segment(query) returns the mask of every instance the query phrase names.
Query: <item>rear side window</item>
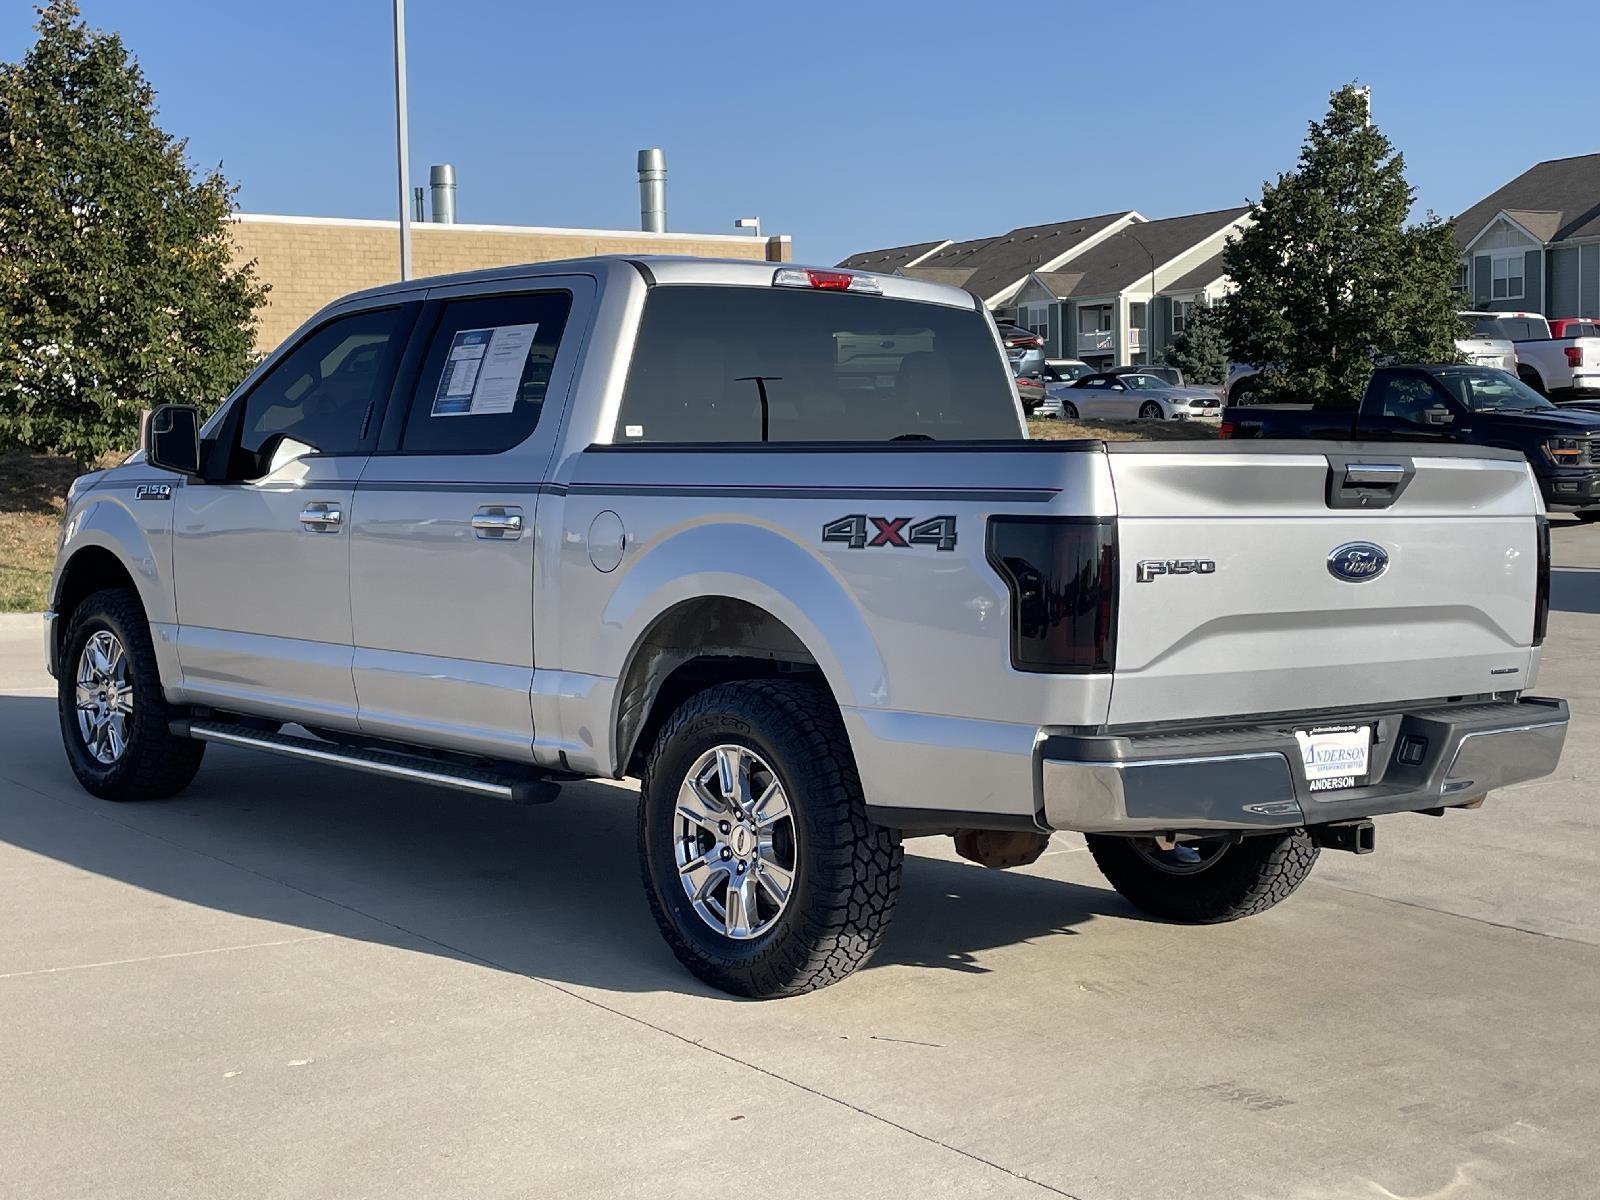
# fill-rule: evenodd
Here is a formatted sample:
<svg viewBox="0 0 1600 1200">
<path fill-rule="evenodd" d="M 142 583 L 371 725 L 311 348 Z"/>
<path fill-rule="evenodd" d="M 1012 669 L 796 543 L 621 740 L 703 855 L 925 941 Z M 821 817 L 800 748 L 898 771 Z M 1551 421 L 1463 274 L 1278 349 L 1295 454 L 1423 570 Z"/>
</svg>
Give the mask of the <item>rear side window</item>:
<svg viewBox="0 0 1600 1200">
<path fill-rule="evenodd" d="M 1022 435 L 1011 381 L 987 315 L 977 310 L 851 294 L 777 288 L 658 286 L 647 299 L 614 440 L 619 443 L 747 442 L 1020 439 Z"/>
<path fill-rule="evenodd" d="M 571 305 L 571 294 L 563 290 L 448 301 L 435 326 L 407 417 L 400 449 L 409 453 L 500 452 L 521 443 L 535 430 L 542 414 L 554 364 Z"/>
</svg>

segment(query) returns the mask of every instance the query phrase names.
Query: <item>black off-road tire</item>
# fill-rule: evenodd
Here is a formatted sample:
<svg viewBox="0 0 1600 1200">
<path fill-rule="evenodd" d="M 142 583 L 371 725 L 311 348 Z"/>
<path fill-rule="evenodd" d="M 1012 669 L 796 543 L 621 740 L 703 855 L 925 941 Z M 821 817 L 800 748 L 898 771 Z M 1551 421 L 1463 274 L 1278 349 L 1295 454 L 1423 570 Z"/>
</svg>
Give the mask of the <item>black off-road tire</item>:
<svg viewBox="0 0 1600 1200">
<path fill-rule="evenodd" d="M 1086 841 L 1096 864 L 1115 890 L 1137 907 L 1153 916 L 1176 922 L 1200 924 L 1222 923 L 1262 913 L 1288 897 L 1306 879 L 1321 852 L 1305 832 L 1297 831 L 1283 834 L 1251 836 L 1229 847 L 1207 867 L 1192 874 L 1172 874 L 1151 863 L 1127 837 L 1088 834 Z"/>
<path fill-rule="evenodd" d="M 63 742 L 70 766 L 83 789 L 100 798 L 119 802 L 166 798 L 181 791 L 192 781 L 201 764 L 206 744 L 170 734 L 169 721 L 177 714 L 163 696 L 149 624 L 137 595 L 126 589 L 105 589 L 87 596 L 71 614 L 58 667 L 58 715 Z M 78 726 L 75 700 L 77 666 L 85 643 L 97 630 L 109 630 L 122 645 L 134 691 L 133 707 L 123 754 L 110 764 L 101 763 L 86 747 Z"/>
<path fill-rule="evenodd" d="M 840 981 L 866 962 L 876 950 L 889 923 L 898 893 L 903 854 L 897 834 L 868 820 L 859 777 L 837 708 L 828 694 L 815 684 L 785 680 L 751 680 L 716 685 L 687 699 L 668 719 L 653 744 L 643 775 L 638 840 L 642 876 L 652 913 L 675 956 L 697 977 L 716 988 L 743 997 L 763 999 L 797 995 Z M 674 820 L 678 791 L 698 757 L 722 743 L 744 746 L 764 758 L 781 781 L 793 813 L 797 872 L 787 905 L 769 930 L 750 940 L 737 940 L 711 928 L 694 909 L 680 881 L 674 850 Z"/>
</svg>

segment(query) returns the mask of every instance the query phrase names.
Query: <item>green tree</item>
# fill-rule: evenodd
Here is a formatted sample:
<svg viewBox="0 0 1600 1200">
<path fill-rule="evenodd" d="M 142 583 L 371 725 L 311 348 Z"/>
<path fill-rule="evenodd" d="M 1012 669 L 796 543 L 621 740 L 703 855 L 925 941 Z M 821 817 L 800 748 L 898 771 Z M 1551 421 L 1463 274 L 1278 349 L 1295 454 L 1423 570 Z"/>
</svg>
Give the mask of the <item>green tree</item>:
<svg viewBox="0 0 1600 1200">
<path fill-rule="evenodd" d="M 1225 248 L 1223 263 L 1239 290 L 1223 309 L 1222 329 L 1236 359 L 1265 368 L 1258 395 L 1264 400 L 1289 396 L 1314 401 L 1359 395 L 1376 360 L 1442 361 L 1458 357 L 1453 342 L 1460 334 L 1452 286 L 1458 255 L 1450 225 L 1429 213 L 1421 223 L 1407 225 L 1415 194 L 1405 178 L 1403 157 L 1371 122 L 1367 91 L 1352 84 L 1333 93 L 1327 116 L 1311 125 L 1295 171 L 1265 184 L 1251 224 Z"/>
<path fill-rule="evenodd" d="M 1182 370 L 1186 383 L 1217 387 L 1224 383 L 1229 359 L 1228 345 L 1223 331 L 1220 307 L 1197 302 L 1188 309 L 1184 330 L 1165 349 L 1165 362 Z"/>
<path fill-rule="evenodd" d="M 0 64 L 0 446 L 70 455 L 80 462 L 135 444 L 140 410 L 165 402 L 215 403 L 241 378 L 251 362 L 254 313 L 266 294 L 249 266 L 233 266 L 227 228 L 234 192 L 218 171 L 196 178 L 185 158 L 186 145 L 157 127 L 153 90 L 117 35 L 88 29 L 71 0 L 53 0 L 38 10 L 37 40 L 18 63 Z"/>
</svg>

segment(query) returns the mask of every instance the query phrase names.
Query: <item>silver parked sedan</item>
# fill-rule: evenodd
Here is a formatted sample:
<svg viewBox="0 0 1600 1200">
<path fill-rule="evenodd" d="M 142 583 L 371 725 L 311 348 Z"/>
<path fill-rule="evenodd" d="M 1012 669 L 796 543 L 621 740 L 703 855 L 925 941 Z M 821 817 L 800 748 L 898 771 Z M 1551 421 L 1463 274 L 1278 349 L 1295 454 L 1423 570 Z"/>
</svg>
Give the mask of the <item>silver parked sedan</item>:
<svg viewBox="0 0 1600 1200">
<path fill-rule="evenodd" d="M 1069 418 L 1079 416 L 1090 419 L 1135 420 L 1220 420 L 1221 400 L 1217 390 L 1197 387 L 1175 387 L 1155 375 L 1140 373 L 1109 374 L 1101 373 L 1086 376 L 1054 394 L 1060 399 L 1062 415 Z"/>
</svg>

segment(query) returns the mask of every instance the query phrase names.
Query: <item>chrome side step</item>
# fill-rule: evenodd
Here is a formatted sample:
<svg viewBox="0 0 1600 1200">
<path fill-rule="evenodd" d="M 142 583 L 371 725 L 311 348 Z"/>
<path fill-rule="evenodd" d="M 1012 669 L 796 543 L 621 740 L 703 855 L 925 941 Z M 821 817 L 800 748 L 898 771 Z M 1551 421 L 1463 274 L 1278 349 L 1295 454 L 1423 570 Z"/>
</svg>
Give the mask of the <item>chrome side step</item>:
<svg viewBox="0 0 1600 1200">
<path fill-rule="evenodd" d="M 277 754 L 306 761 L 318 762 L 396 779 L 439 786 L 526 804 L 546 803 L 555 799 L 560 786 L 549 779 L 530 777 L 387 750 L 341 746 L 310 737 L 303 737 L 208 720 L 180 719 L 169 723 L 174 735 Z"/>
</svg>

